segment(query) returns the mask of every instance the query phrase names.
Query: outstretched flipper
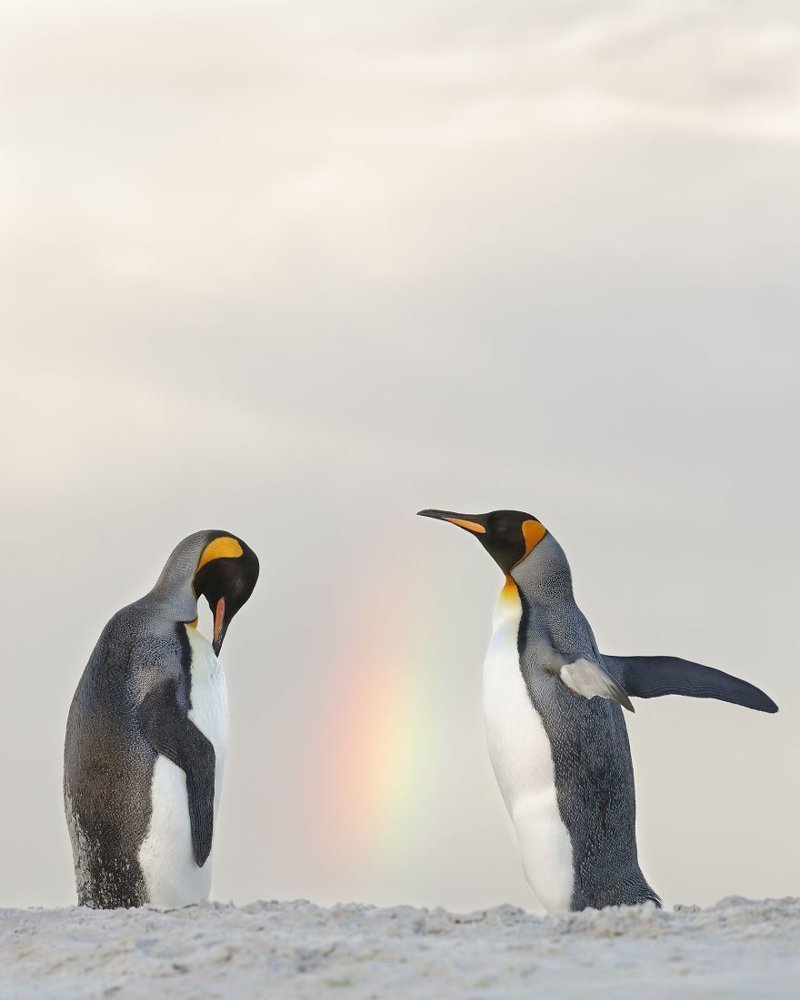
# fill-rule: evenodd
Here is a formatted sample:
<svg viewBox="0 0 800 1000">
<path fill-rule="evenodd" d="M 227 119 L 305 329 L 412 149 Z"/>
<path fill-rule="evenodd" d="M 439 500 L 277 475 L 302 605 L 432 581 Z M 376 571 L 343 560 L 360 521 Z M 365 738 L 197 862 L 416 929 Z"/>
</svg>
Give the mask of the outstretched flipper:
<svg viewBox="0 0 800 1000">
<path fill-rule="evenodd" d="M 203 867 L 210 853 L 213 835 L 215 774 L 215 752 L 212 744 L 179 707 L 175 680 L 170 680 L 160 684 L 148 693 L 139 707 L 138 716 L 143 733 L 155 751 L 170 760 L 185 772 L 193 853 L 198 867 Z"/>
<path fill-rule="evenodd" d="M 563 683 L 574 692 L 587 698 L 600 697 L 614 701 L 632 712 L 634 708 L 630 701 L 626 692 L 603 667 L 588 659 L 582 657 L 572 662 L 564 664 L 558 669 L 557 674 Z"/>
<path fill-rule="evenodd" d="M 631 697 L 650 698 L 673 694 L 701 698 L 712 698 L 763 712 L 774 713 L 778 711 L 778 707 L 763 691 L 751 684 L 717 669 L 676 657 L 664 656 L 616 656 L 602 653 L 602 658 L 610 674 L 616 678 Z"/>
</svg>

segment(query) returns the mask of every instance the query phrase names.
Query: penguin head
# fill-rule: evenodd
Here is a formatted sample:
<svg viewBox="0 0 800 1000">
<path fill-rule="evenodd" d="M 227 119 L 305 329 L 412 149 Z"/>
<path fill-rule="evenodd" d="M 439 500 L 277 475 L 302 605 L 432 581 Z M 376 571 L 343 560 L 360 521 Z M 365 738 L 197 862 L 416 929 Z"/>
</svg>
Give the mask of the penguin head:
<svg viewBox="0 0 800 1000">
<path fill-rule="evenodd" d="M 212 643 L 215 653 L 219 654 L 230 621 L 252 594 L 259 574 L 259 562 L 255 553 L 241 539 L 227 532 L 216 531 L 208 533 L 209 539 L 202 549 L 192 579 L 192 589 L 196 598 L 205 597 L 214 619 Z"/>
<path fill-rule="evenodd" d="M 547 530 L 536 517 L 525 512 L 513 510 L 498 510 L 483 514 L 466 514 L 427 508 L 417 513 L 422 516 L 448 521 L 473 534 L 480 542 L 506 575 L 510 574 L 512 569 L 532 552 L 547 534 Z"/>
</svg>

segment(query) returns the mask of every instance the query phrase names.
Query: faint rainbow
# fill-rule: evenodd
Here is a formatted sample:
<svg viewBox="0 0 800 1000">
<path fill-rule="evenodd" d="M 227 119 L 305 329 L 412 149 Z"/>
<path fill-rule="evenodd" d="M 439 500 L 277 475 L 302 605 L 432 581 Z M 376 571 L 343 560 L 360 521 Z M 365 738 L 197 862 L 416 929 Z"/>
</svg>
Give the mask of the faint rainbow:
<svg viewBox="0 0 800 1000">
<path fill-rule="evenodd" d="M 326 847 L 340 866 L 360 868 L 380 865 L 413 851 L 414 842 L 425 834 L 430 792 L 436 783 L 436 744 L 441 727 L 437 720 L 446 703 L 444 670 L 437 670 L 438 653 L 443 643 L 435 613 L 443 594 L 421 592 L 418 580 L 398 581 L 395 576 L 393 586 L 376 580 L 354 605 L 359 609 L 331 666 L 331 679 L 323 696 L 320 756 L 320 800 Z"/>
</svg>

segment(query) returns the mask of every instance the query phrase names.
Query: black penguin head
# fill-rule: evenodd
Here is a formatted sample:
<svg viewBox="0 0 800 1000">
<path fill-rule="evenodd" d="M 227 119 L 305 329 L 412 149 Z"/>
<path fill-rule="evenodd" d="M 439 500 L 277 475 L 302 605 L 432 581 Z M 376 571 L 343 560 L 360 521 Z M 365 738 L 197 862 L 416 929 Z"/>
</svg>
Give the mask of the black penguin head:
<svg viewBox="0 0 800 1000">
<path fill-rule="evenodd" d="M 236 613 L 248 600 L 254 589 L 259 573 L 259 564 L 257 556 L 242 540 L 227 532 L 214 532 L 212 539 L 205 546 L 199 558 L 192 582 L 195 597 L 205 596 L 214 617 L 213 640 L 214 653 L 219 654 L 228 626 Z"/>
<path fill-rule="evenodd" d="M 509 574 L 512 568 L 528 555 L 548 532 L 538 519 L 527 513 L 513 510 L 500 510 L 482 514 L 465 514 L 433 509 L 418 511 L 418 515 L 448 521 L 474 534 L 504 573 Z"/>
</svg>

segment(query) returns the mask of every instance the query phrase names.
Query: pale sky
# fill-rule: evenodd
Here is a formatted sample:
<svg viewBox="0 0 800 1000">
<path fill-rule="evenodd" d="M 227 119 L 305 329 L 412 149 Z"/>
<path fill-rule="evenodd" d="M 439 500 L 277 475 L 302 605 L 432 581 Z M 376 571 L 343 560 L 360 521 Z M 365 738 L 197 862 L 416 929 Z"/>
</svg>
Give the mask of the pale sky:
<svg viewBox="0 0 800 1000">
<path fill-rule="evenodd" d="M 796 626 L 800 491 L 796 454 L 800 365 L 800 13 L 795 2 L 403 2 L 57 3 L 7 2 L 0 11 L 0 291 L 2 456 L 4 693 L 0 705 L 0 905 L 70 905 L 75 895 L 60 789 L 63 732 L 70 698 L 99 631 L 113 612 L 150 588 L 174 543 L 196 529 L 222 527 L 241 535 L 261 557 L 261 582 L 230 630 L 223 652 L 231 704 L 231 744 L 215 847 L 215 899 L 289 898 L 478 907 L 508 902 L 536 909 L 487 758 L 481 718 L 481 666 L 501 574 L 479 546 L 457 530 L 414 518 L 418 508 L 530 510 L 554 532 L 571 560 L 578 600 L 606 651 L 679 654 L 723 668 L 763 687 L 782 707 L 777 717 L 677 697 L 641 702 L 628 722 L 638 785 L 640 859 L 646 876 L 668 904 L 800 893 L 797 832 L 800 815 L 800 659 Z"/>
</svg>

